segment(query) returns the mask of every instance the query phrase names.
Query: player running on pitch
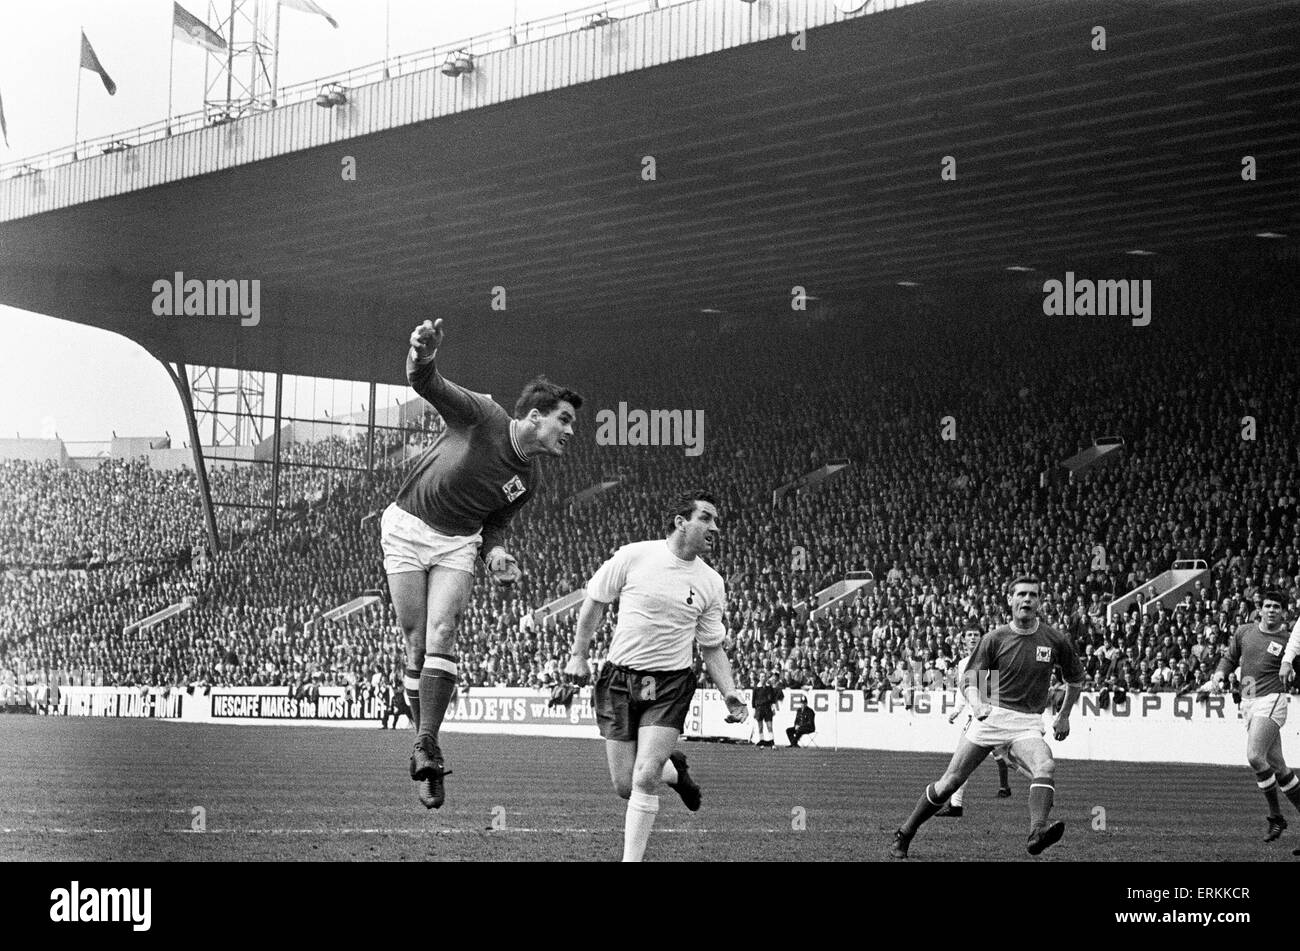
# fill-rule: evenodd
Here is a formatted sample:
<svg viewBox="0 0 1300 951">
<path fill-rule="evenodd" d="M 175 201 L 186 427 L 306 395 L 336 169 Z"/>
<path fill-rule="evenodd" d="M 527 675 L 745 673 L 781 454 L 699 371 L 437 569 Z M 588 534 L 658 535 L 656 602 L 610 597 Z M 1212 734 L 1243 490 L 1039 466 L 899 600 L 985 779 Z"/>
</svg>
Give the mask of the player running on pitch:
<svg viewBox="0 0 1300 951">
<path fill-rule="evenodd" d="M 950 724 L 956 721 L 963 711 L 972 710 L 966 699 L 962 686 L 967 668 L 981 638 L 980 631 L 969 628 L 963 635 L 963 645 L 964 655 L 956 667 L 955 682 L 958 685 L 956 707 L 947 719 Z M 1009 798 L 1012 794 L 1009 784 L 1009 776 L 1006 746 L 1001 746 L 993 750 L 993 756 L 998 767 L 999 779 L 998 798 Z M 937 817 L 960 818 L 963 814 L 965 782 L 952 795 L 948 803 L 936 815 Z M 967 731 L 974 719 L 972 714 L 968 714 L 967 722 L 962 731 Z"/>
<path fill-rule="evenodd" d="M 642 860 L 659 806 L 657 787 L 661 781 L 675 790 L 690 811 L 699 810 L 702 793 L 688 772 L 686 757 L 674 749 L 683 729 L 695 687 L 692 665 L 692 641 L 698 642 L 705 668 L 723 695 L 729 711 L 728 722 L 744 722 L 748 708 L 737 691 L 724 646 L 725 630 L 722 620 L 726 598 L 723 578 L 699 556 L 714 550 L 720 528 L 716 500 L 704 491 L 694 491 L 679 497 L 674 508 L 672 533 L 665 539 L 631 543 L 620 548 L 591 578 L 580 610 L 566 674 L 581 677 L 589 675 L 587 656 L 594 636 L 609 603 L 619 600 L 617 624 L 606 660 L 596 681 L 593 699 L 600 731 L 605 740 L 610 777 L 619 796 L 627 801 L 623 862 Z"/>
<path fill-rule="evenodd" d="M 428 809 L 443 805 L 445 767 L 437 736 L 457 683 L 456 628 L 470 597 L 477 556 L 495 583 L 508 587 L 522 574 L 503 542 L 511 518 L 535 493 L 541 478 L 540 455 L 563 455 L 583 398 L 539 376 L 525 385 L 512 417 L 493 400 L 442 378 L 434 362 L 443 338 L 442 319 L 424 322 L 411 333 L 406 375 L 412 388 L 440 413 L 446 428 L 416 462 L 381 522 L 384 564 L 394 608 L 406 638 L 407 667 L 403 684 L 418 736 L 410 760 L 411 778 L 419 783 L 419 800 Z"/>
<path fill-rule="evenodd" d="M 889 854 L 894 858 L 907 859 L 910 843 L 922 823 L 938 812 L 950 795 L 961 786 L 990 751 L 1005 744 L 1016 761 L 1032 773 L 1029 795 L 1030 829 L 1026 851 L 1037 856 L 1064 835 L 1064 822 L 1047 823 L 1054 796 L 1054 759 L 1044 738 L 1042 715 L 1048 704 L 1052 667 L 1059 666 L 1068 685 L 1065 701 L 1052 726 L 1056 740 L 1064 740 L 1070 733 L 1068 716 L 1081 690 L 1085 672 L 1067 636 L 1043 622 L 1038 616 L 1041 586 L 1035 577 L 1018 577 L 1007 588 L 1013 622 L 1001 626 L 982 638 L 970 661 L 963 687 L 975 721 L 963 736 L 946 772 L 937 782 L 928 785 L 909 818 L 897 832 Z"/>
<path fill-rule="evenodd" d="M 1238 626 L 1211 679 L 1212 689 L 1221 691 L 1225 675 L 1240 666 L 1242 689 L 1241 711 L 1247 727 L 1247 759 L 1269 806 L 1265 842 L 1277 840 L 1288 825 L 1280 810 L 1278 791 L 1282 791 L 1296 808 L 1300 810 L 1300 781 L 1284 761 L 1280 730 L 1287 718 L 1289 698 L 1284 682 L 1282 667 L 1287 638 L 1284 622 L 1286 598 L 1280 591 L 1270 590 L 1263 594 L 1259 622 Z"/>
</svg>

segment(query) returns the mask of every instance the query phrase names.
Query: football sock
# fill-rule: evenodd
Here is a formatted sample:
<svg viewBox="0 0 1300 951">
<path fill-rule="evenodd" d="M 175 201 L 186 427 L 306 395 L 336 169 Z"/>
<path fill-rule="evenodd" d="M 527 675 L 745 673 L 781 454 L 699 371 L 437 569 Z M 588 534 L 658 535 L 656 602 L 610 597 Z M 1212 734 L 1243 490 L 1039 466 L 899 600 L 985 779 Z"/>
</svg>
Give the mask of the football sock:
<svg viewBox="0 0 1300 951">
<path fill-rule="evenodd" d="M 1269 815 L 1280 815 L 1280 805 L 1278 793 L 1278 783 L 1271 770 L 1263 770 L 1256 773 L 1258 786 L 1263 793 L 1269 805 Z"/>
<path fill-rule="evenodd" d="M 410 717 L 413 726 L 418 732 L 420 721 L 420 683 L 421 669 L 413 667 L 406 667 L 403 683 L 405 698 L 410 711 Z M 393 726 L 396 727 L 396 719 Z"/>
<path fill-rule="evenodd" d="M 906 822 L 901 826 L 901 831 L 910 834 L 914 834 L 921 824 L 938 812 L 946 800 L 937 798 L 934 793 L 934 787 L 931 783 L 926 788 Z"/>
<path fill-rule="evenodd" d="M 998 770 L 1000 788 L 1009 788 L 1009 772 L 1007 764 L 1001 757 L 995 759 Z"/>
<path fill-rule="evenodd" d="M 950 798 L 950 805 L 955 808 L 963 808 L 965 784 L 964 782 Z"/>
<path fill-rule="evenodd" d="M 1035 777 L 1031 783 L 1029 793 L 1029 809 L 1031 830 L 1045 824 L 1054 801 L 1054 780 L 1049 777 Z"/>
<path fill-rule="evenodd" d="M 419 736 L 431 736 L 436 741 L 446 709 L 456 686 L 458 670 L 455 657 L 449 655 L 431 654 L 426 656 L 420 679 L 421 708 L 419 721 Z"/>
<path fill-rule="evenodd" d="M 1285 773 L 1276 773 L 1276 779 L 1279 790 L 1287 797 L 1296 808 L 1300 811 L 1300 778 L 1297 778 L 1294 772 L 1289 770 Z"/>
<path fill-rule="evenodd" d="M 642 861 L 659 806 L 658 796 L 646 794 L 634 788 L 628 802 L 625 820 L 625 834 L 623 862 L 638 862 Z"/>
</svg>

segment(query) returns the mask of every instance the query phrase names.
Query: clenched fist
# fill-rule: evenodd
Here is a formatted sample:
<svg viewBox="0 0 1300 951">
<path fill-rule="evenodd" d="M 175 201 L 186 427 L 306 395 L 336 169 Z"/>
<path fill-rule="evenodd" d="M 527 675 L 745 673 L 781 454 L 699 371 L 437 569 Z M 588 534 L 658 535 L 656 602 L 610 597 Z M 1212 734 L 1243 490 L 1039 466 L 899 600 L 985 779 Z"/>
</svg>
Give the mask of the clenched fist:
<svg viewBox="0 0 1300 951">
<path fill-rule="evenodd" d="M 434 358 L 443 338 L 442 319 L 440 318 L 435 321 L 426 320 L 413 331 L 410 337 L 410 346 L 417 362 L 426 363 Z"/>
<path fill-rule="evenodd" d="M 512 585 L 521 578 L 522 572 L 515 559 L 503 548 L 498 546 L 489 553 L 485 561 L 490 576 L 497 585 L 507 587 Z"/>
</svg>

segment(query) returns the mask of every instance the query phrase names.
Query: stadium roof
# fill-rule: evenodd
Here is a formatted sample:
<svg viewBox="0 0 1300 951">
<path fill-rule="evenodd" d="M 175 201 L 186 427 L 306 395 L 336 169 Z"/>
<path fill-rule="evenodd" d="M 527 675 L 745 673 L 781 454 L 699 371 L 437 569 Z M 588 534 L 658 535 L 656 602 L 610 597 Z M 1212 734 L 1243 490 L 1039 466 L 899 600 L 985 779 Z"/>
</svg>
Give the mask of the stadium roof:
<svg viewBox="0 0 1300 951">
<path fill-rule="evenodd" d="M 453 80 L 434 69 L 349 91 L 349 105 L 328 111 L 309 102 L 0 183 L 0 302 L 124 333 L 166 360 L 402 383 L 399 352 L 414 320 L 443 315 L 466 353 L 484 357 L 502 346 L 540 355 L 607 347 L 631 326 L 692 327 L 788 312 L 792 286 L 847 309 L 906 280 L 933 287 L 959 279 L 988 280 L 1017 265 L 1058 277 L 1142 249 L 1168 255 L 1252 241 L 1262 231 L 1300 237 L 1300 5 L 1276 0 L 1161 2 L 927 2 L 870 15 L 844 13 L 824 0 L 780 4 L 701 0 L 481 56 L 475 73 Z M 237 319 L 153 316 L 153 282 L 179 271 L 187 278 L 261 280 L 261 323 L 244 328 Z M 356 157 L 357 181 L 341 180 L 343 156 Z M 956 181 L 939 178 L 944 156 L 956 159 Z M 1245 155 L 1257 161 L 1258 180 L 1242 181 Z M 806 50 L 792 50 L 791 34 L 807 24 Z M 645 156 L 655 158 L 656 181 L 641 180 Z M 506 311 L 490 308 L 496 287 L 506 291 Z M 1106 30 L 1106 50 L 1093 49 L 1096 26 Z"/>
</svg>

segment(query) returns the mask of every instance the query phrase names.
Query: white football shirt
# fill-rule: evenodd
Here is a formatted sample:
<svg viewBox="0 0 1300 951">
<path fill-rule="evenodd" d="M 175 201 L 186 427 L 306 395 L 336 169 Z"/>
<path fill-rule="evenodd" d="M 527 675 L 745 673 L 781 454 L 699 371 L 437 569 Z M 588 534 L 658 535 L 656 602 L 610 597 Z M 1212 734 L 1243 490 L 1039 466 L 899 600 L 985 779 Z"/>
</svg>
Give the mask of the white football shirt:
<svg viewBox="0 0 1300 951">
<path fill-rule="evenodd" d="M 1300 619 L 1297 619 L 1289 638 L 1283 654 L 1283 663 L 1293 663 L 1297 655 L 1300 654 Z"/>
<path fill-rule="evenodd" d="M 955 675 L 956 697 L 956 705 L 952 715 L 958 714 L 969 707 L 963 690 L 963 686 L 966 670 L 974 654 L 969 654 L 961 658 L 957 666 Z"/>
<path fill-rule="evenodd" d="M 667 540 L 652 540 L 625 545 L 598 569 L 585 588 L 588 598 L 605 603 L 619 601 L 618 618 L 607 662 L 641 671 L 673 671 L 692 667 L 692 640 L 704 647 L 715 647 L 723 643 L 725 630 L 722 619 L 726 588 L 720 574 L 698 557 L 687 562 L 671 552 Z"/>
</svg>

